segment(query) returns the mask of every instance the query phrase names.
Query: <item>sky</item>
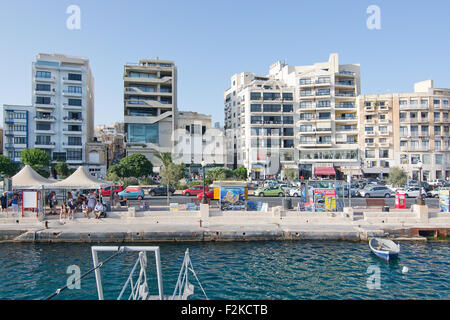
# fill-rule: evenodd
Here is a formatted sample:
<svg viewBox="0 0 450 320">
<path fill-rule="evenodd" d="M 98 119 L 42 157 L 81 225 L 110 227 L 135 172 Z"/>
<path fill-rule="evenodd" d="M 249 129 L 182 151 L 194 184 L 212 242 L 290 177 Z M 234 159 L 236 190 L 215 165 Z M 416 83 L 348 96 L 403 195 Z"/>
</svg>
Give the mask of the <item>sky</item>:
<svg viewBox="0 0 450 320">
<path fill-rule="evenodd" d="M 178 68 L 178 109 L 198 112 L 212 115 L 213 122 L 223 122 L 224 90 L 230 87 L 230 76 L 244 71 L 265 75 L 272 63 L 282 59 L 291 65 L 307 65 L 327 61 L 330 53 L 339 53 L 341 64 L 360 64 L 362 94 L 369 94 L 413 91 L 414 82 L 430 79 L 435 80 L 435 87 L 450 88 L 450 43 L 449 39 L 450 23 L 450 0 L 369 0 L 344 0 L 286 1 L 246 0 L 210 1 L 196 0 L 163 1 L 143 0 L 38 0 L 0 0 L 0 66 L 4 74 L 0 79 L 0 104 L 31 104 L 31 67 L 37 53 L 56 53 L 88 57 L 95 80 L 95 125 L 123 121 L 123 64 L 156 57 L 175 61 Z M 65 24 L 70 15 L 65 12 L 70 5 L 78 5 L 81 11 L 80 30 L 69 30 Z M 367 8 L 372 5 L 380 7 L 381 29 L 370 30 L 367 26 L 368 15 Z"/>
</svg>

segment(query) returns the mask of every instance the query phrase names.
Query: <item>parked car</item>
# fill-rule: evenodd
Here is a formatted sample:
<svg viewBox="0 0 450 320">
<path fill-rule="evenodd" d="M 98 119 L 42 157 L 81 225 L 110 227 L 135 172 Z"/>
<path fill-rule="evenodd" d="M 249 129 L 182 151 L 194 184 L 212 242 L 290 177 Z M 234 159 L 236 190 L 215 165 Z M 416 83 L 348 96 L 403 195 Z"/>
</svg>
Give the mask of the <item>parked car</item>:
<svg viewBox="0 0 450 320">
<path fill-rule="evenodd" d="M 408 188 L 405 190 L 405 194 L 406 198 L 414 198 L 419 196 L 419 187 L 410 187 L 412 188 Z M 427 197 L 427 194 L 424 188 L 421 188 L 422 192 L 422 197 Z"/>
<path fill-rule="evenodd" d="M 434 188 L 436 189 L 427 192 L 427 197 L 434 198 L 438 198 L 440 195 L 440 189 L 438 188 Z"/>
<path fill-rule="evenodd" d="M 151 196 L 167 196 L 167 186 L 162 185 L 158 185 L 160 186 L 154 187 L 149 189 L 148 194 Z M 169 192 L 171 196 L 175 191 L 175 188 L 171 187 L 169 187 Z"/>
<path fill-rule="evenodd" d="M 255 196 L 263 197 L 268 196 L 277 196 L 281 197 L 285 195 L 286 193 L 282 188 L 280 185 L 273 185 L 263 188 L 257 189 L 254 194 L 255 194 Z"/>
<path fill-rule="evenodd" d="M 299 197 L 301 196 L 301 192 L 300 188 L 291 188 L 288 193 L 289 196 L 294 197 Z"/>
<path fill-rule="evenodd" d="M 214 191 L 210 190 L 211 191 L 206 191 L 206 197 L 210 199 L 214 199 Z M 197 199 L 202 200 L 204 194 L 203 191 L 197 195 Z"/>
<path fill-rule="evenodd" d="M 443 186 L 445 183 L 445 181 L 440 179 L 434 179 L 436 180 L 432 180 L 429 184 L 433 186 Z"/>
<path fill-rule="evenodd" d="M 116 193 L 122 192 L 124 190 L 123 186 L 119 185 L 117 185 L 115 186 L 102 188 L 100 191 L 102 196 L 105 197 L 110 197 L 111 195 L 111 189 Z M 96 195 L 97 195 L 97 191 L 93 193 Z"/>
<path fill-rule="evenodd" d="M 201 193 L 203 192 L 203 185 L 197 185 L 190 188 L 186 189 L 182 192 L 183 195 L 188 196 L 194 195 L 196 196 Z M 209 190 L 208 186 L 205 186 L 205 191 L 208 192 Z"/>
<path fill-rule="evenodd" d="M 119 196 L 124 200 L 124 199 L 129 200 L 141 200 L 145 198 L 145 195 L 143 189 L 139 186 L 129 186 L 123 191 L 118 193 Z"/>
<path fill-rule="evenodd" d="M 392 196 L 393 196 L 393 194 L 392 190 L 387 187 L 383 186 L 373 185 L 375 186 L 369 186 L 359 192 L 360 196 L 363 197 L 367 198 L 376 197 L 383 197 L 388 198 Z"/>
</svg>

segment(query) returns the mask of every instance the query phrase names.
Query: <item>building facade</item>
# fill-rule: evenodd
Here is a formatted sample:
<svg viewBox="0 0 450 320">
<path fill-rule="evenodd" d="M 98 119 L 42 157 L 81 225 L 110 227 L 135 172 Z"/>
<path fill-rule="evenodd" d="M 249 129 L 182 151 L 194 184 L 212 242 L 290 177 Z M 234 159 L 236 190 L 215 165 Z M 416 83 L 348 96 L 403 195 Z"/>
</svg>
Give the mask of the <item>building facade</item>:
<svg viewBox="0 0 450 320">
<path fill-rule="evenodd" d="M 223 132 L 220 128 L 212 128 L 212 123 L 211 116 L 187 111 L 179 111 L 177 121 L 177 129 L 174 135 L 174 150 L 172 154 L 173 161 L 177 163 L 184 163 L 190 172 L 199 172 L 203 160 L 209 166 L 224 166 L 226 153 L 225 148 L 225 138 Z"/>
<path fill-rule="evenodd" d="M 359 99 L 359 107 L 361 114 L 360 122 L 361 148 L 365 148 L 363 166 L 362 170 L 369 174 L 381 175 L 389 172 L 389 168 L 394 166 L 400 167 L 406 171 L 410 179 L 418 179 L 419 175 L 418 162 L 423 162 L 422 177 L 424 181 L 450 178 L 450 153 L 449 144 L 450 138 L 449 129 L 450 123 L 449 118 L 450 108 L 449 104 L 450 96 L 450 89 L 441 89 L 435 88 L 432 79 L 414 84 L 414 92 L 377 95 L 362 95 Z"/>
<path fill-rule="evenodd" d="M 65 161 L 70 166 L 75 167 L 88 163 L 84 147 L 86 143 L 92 141 L 93 135 L 94 113 L 94 79 L 91 72 L 88 59 L 57 54 L 38 54 L 32 65 L 32 102 L 33 106 L 31 126 L 33 138 L 31 142 L 31 147 L 45 150 L 53 161 Z"/>
<path fill-rule="evenodd" d="M 123 127 L 123 123 L 114 123 L 110 126 L 100 125 L 95 128 L 95 136 L 97 140 L 102 143 L 106 146 L 106 155 L 107 167 L 119 163 L 121 159 L 125 156 L 125 139 Z"/>
<path fill-rule="evenodd" d="M 34 110 L 32 106 L 8 105 L 3 105 L 3 132 L 2 136 L 3 140 L 3 155 L 15 162 L 20 162 L 20 154 L 22 150 L 29 148 L 33 145 L 33 133 L 31 123 L 33 119 Z"/>
<path fill-rule="evenodd" d="M 331 54 L 328 62 L 318 63 L 308 66 L 290 66 L 281 62 L 273 63 L 267 76 L 258 76 L 251 73 L 235 74 L 231 79 L 231 88 L 225 91 L 225 124 L 228 153 L 227 164 L 231 167 L 244 165 L 255 179 L 270 175 L 276 175 L 289 168 L 298 169 L 300 176 L 307 178 L 313 176 L 334 175 L 338 172 L 358 174 L 360 157 L 358 143 L 358 110 L 356 104 L 357 97 L 360 93 L 360 66 L 356 64 L 340 65 L 338 54 Z"/>
<path fill-rule="evenodd" d="M 153 164 L 156 172 L 161 164 L 158 158 L 154 156 L 160 152 L 171 152 L 173 147 L 172 138 L 172 134 L 175 129 L 177 114 L 177 69 L 173 61 L 161 60 L 157 59 L 148 60 L 140 60 L 138 64 L 128 64 L 124 66 L 124 127 L 126 142 L 126 155 L 137 153 L 144 154 Z"/>
</svg>

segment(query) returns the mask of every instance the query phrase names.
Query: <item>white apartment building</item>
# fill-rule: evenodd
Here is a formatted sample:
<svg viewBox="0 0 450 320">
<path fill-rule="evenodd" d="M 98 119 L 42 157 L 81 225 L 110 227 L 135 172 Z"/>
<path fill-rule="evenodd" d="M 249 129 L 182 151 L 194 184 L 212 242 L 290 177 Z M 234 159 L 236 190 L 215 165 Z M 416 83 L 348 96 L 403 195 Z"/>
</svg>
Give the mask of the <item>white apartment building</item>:
<svg viewBox="0 0 450 320">
<path fill-rule="evenodd" d="M 365 150 L 362 170 L 366 173 L 378 175 L 389 173 L 389 168 L 395 166 L 400 167 L 406 171 L 410 179 L 418 179 L 419 175 L 418 162 L 423 162 L 422 180 L 427 181 L 450 178 L 450 122 L 449 118 L 450 110 L 450 89 L 441 89 L 435 88 L 432 79 L 414 84 L 414 92 L 377 95 L 362 95 L 359 99 L 359 108 L 362 116 L 360 122 L 361 147 Z"/>
<path fill-rule="evenodd" d="M 204 160 L 209 167 L 218 166 L 224 166 L 226 153 L 225 144 L 225 137 L 223 131 L 219 128 L 212 128 L 212 122 L 211 115 L 200 114 L 196 112 L 184 111 L 179 111 L 177 121 L 177 129 L 174 134 L 174 150 L 172 154 L 173 161 L 177 163 L 184 163 L 190 172 L 197 172 L 201 170 L 201 164 Z"/>
<path fill-rule="evenodd" d="M 32 127 L 29 125 L 33 118 L 33 106 L 7 105 L 3 105 L 3 128 L 4 126 L 3 135 L 3 155 L 15 162 L 20 162 L 20 154 L 22 150 L 32 147 Z"/>
<path fill-rule="evenodd" d="M 360 166 L 360 158 L 358 144 L 358 110 L 356 104 L 357 97 L 360 93 L 360 68 L 359 64 L 340 65 L 338 54 L 331 54 L 328 62 L 317 63 L 309 66 L 292 66 L 279 62 L 272 65 L 268 76 L 257 76 L 251 73 L 235 74 L 231 79 L 231 88 L 225 91 L 225 124 L 228 152 L 227 164 L 233 168 L 243 164 L 254 178 L 278 174 L 285 168 L 297 168 L 301 176 L 307 178 L 311 176 L 334 176 L 338 172 L 346 174 L 357 174 Z"/>
<path fill-rule="evenodd" d="M 38 54 L 32 65 L 32 90 L 33 118 L 31 122 L 31 147 L 45 150 L 53 161 L 63 160 L 67 162 L 70 166 L 75 167 L 87 163 L 87 157 L 84 151 L 84 146 L 93 139 L 94 109 L 94 81 L 87 57 L 83 58 L 57 54 Z"/>
<path fill-rule="evenodd" d="M 174 132 L 177 115 L 177 69 L 173 61 L 162 60 L 158 59 L 140 60 L 138 64 L 128 64 L 124 66 L 124 127 L 126 139 L 126 155 L 137 153 L 145 155 L 154 165 L 154 171 L 158 172 L 161 163 L 159 159 L 154 156 L 160 152 L 171 152 L 173 147 L 172 138 L 172 133 Z"/>
</svg>

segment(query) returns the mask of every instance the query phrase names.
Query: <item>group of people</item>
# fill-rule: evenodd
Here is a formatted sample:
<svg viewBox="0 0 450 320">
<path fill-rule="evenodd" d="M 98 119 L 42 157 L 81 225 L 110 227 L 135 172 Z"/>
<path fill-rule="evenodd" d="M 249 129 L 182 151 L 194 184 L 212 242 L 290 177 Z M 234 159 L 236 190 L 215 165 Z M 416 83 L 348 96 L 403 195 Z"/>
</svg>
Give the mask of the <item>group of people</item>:
<svg viewBox="0 0 450 320">
<path fill-rule="evenodd" d="M 19 199 L 17 194 L 14 194 L 13 198 L 12 199 L 8 199 L 7 193 L 5 192 L 1 195 L 0 199 L 1 205 L 1 212 L 7 212 L 8 206 L 11 206 L 13 212 L 19 212 L 19 208 L 18 203 L 19 205 Z"/>
<path fill-rule="evenodd" d="M 101 198 L 96 196 L 93 191 L 90 191 L 88 195 L 78 194 L 75 200 L 75 198 L 70 191 L 67 194 L 67 198 L 65 202 L 62 202 L 60 210 L 60 220 L 67 219 L 72 220 L 74 219 L 74 215 L 77 210 L 81 210 L 85 216 L 85 217 L 90 218 L 89 214 L 92 212 L 95 219 L 100 219 L 105 213 L 105 207 Z M 50 208 L 51 214 L 57 214 L 57 210 L 58 200 L 55 192 L 53 190 L 49 196 L 48 200 Z"/>
</svg>

